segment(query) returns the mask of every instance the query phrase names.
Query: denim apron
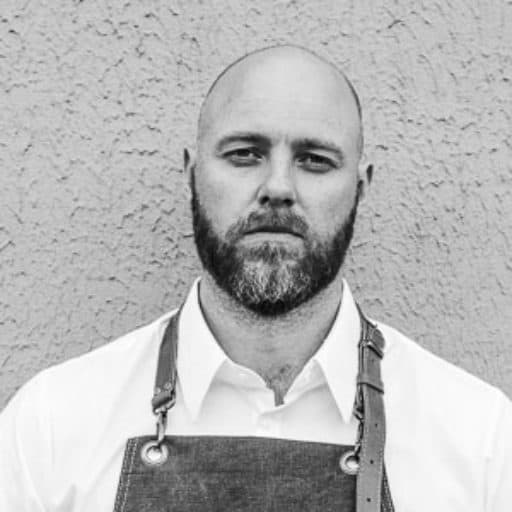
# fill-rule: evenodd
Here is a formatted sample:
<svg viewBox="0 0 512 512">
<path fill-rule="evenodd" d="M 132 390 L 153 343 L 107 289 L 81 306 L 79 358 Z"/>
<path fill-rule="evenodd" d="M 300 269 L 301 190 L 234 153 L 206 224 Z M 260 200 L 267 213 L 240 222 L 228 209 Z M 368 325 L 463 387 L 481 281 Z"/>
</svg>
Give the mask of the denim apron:
<svg viewBox="0 0 512 512">
<path fill-rule="evenodd" d="M 156 434 L 128 439 L 113 512 L 210 512 L 215 511 L 266 512 L 298 511 L 319 512 L 394 512 L 384 464 L 385 421 L 382 395 L 383 387 L 380 377 L 380 361 L 383 355 L 384 340 L 378 329 L 360 313 L 362 330 L 359 345 L 359 369 L 354 413 L 360 422 L 356 443 L 352 446 L 259 437 L 198 436 L 165 436 L 167 413 L 175 403 L 178 313 L 170 321 L 164 334 L 160 350 L 154 397 L 152 401 L 153 411 L 158 417 Z"/>
</svg>

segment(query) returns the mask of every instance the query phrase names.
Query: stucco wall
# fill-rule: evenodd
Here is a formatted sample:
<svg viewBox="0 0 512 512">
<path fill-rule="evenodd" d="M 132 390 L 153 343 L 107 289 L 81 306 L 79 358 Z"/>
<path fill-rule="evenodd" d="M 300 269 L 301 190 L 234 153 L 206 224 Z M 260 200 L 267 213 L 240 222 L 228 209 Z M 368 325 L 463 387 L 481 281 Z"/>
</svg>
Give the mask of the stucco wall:
<svg viewBox="0 0 512 512">
<path fill-rule="evenodd" d="M 192 238 L 185 181 L 181 168 L 182 148 L 193 141 L 198 105 L 209 84 L 222 67 L 246 51 L 277 42 L 305 44 L 343 67 L 359 89 L 364 108 L 368 157 L 376 164 L 375 180 L 359 216 L 353 250 L 345 273 L 369 314 L 398 327 L 435 352 L 512 394 L 512 177 L 511 163 L 512 63 L 512 2 L 495 0 L 415 1 L 270 1 L 0 0 L 0 408 L 23 382 L 44 367 L 92 349 L 152 319 L 178 303 L 198 269 Z"/>
</svg>

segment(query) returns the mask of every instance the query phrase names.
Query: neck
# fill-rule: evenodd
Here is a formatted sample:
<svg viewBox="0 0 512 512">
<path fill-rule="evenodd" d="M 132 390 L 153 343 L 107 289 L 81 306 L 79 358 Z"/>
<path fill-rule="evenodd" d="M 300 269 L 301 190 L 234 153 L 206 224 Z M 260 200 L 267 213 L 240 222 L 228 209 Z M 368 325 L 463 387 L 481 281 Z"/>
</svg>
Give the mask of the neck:
<svg viewBox="0 0 512 512">
<path fill-rule="evenodd" d="M 307 302 L 286 314 L 275 317 L 262 317 L 247 309 L 234 300 L 224 291 L 218 287 L 210 275 L 205 273 L 200 283 L 199 297 L 202 310 L 208 325 L 219 344 L 230 358 L 236 363 L 247 367 L 259 374 L 273 391 L 276 405 L 283 403 L 285 394 L 306 363 L 322 344 L 335 318 L 342 297 L 342 282 L 340 276 L 327 287 Z"/>
</svg>

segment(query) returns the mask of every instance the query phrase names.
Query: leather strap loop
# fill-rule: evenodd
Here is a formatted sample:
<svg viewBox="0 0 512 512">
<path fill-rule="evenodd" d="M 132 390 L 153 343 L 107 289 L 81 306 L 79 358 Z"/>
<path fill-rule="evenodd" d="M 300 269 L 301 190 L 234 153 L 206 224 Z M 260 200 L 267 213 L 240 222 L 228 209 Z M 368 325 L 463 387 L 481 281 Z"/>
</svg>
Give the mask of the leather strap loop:
<svg viewBox="0 0 512 512">
<path fill-rule="evenodd" d="M 384 355 L 383 349 L 372 340 L 370 339 L 369 339 L 364 341 L 364 348 L 367 348 L 373 350 L 380 359 L 382 359 Z M 380 331 L 376 330 L 373 331 L 373 336 L 377 336 L 377 331 L 380 335 Z"/>
<path fill-rule="evenodd" d="M 358 375 L 357 380 L 357 385 L 367 385 L 380 392 L 380 393 L 384 393 L 384 389 L 383 384 L 381 380 L 376 380 L 375 375 L 371 372 L 366 372 Z"/>
</svg>

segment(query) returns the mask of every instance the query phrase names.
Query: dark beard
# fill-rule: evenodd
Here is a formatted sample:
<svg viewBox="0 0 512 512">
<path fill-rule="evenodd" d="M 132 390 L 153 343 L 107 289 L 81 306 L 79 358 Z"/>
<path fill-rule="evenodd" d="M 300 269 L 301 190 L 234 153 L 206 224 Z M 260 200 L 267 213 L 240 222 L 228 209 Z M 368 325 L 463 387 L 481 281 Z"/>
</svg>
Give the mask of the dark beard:
<svg viewBox="0 0 512 512">
<path fill-rule="evenodd" d="M 250 214 L 248 218 L 230 227 L 224 240 L 218 235 L 199 201 L 193 178 L 191 183 L 192 193 L 191 203 L 193 220 L 194 238 L 199 257 L 204 267 L 214 279 L 218 286 L 246 308 L 262 316 L 276 316 L 284 314 L 304 303 L 331 284 L 341 268 L 353 234 L 359 194 L 355 198 L 354 204 L 346 221 L 329 242 L 321 243 L 312 237 L 304 220 L 284 208 L 268 208 L 263 211 Z M 300 234 L 303 238 L 304 246 L 302 250 L 290 248 L 278 243 L 265 242 L 256 247 L 244 247 L 238 243 L 249 228 L 260 225 L 284 227 Z"/>
</svg>

